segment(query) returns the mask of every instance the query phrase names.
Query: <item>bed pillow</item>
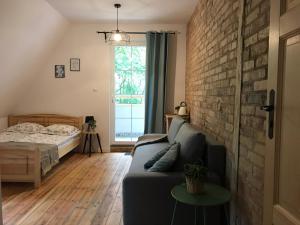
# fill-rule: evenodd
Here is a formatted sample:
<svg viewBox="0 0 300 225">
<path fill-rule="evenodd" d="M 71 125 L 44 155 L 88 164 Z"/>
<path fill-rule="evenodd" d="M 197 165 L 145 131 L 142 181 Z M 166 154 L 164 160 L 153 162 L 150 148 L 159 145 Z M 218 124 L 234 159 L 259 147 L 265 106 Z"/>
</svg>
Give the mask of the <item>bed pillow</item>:
<svg viewBox="0 0 300 225">
<path fill-rule="evenodd" d="M 46 128 L 45 127 L 39 124 L 35 123 L 25 122 L 26 123 L 22 123 L 14 125 L 6 129 L 6 131 L 11 132 L 30 133 L 39 133 L 42 129 Z"/>
<path fill-rule="evenodd" d="M 80 131 L 79 129 L 75 127 L 70 125 L 60 124 L 54 124 L 44 128 L 41 132 L 41 133 L 55 135 L 66 136 L 70 136 L 74 134 L 79 132 Z"/>
</svg>

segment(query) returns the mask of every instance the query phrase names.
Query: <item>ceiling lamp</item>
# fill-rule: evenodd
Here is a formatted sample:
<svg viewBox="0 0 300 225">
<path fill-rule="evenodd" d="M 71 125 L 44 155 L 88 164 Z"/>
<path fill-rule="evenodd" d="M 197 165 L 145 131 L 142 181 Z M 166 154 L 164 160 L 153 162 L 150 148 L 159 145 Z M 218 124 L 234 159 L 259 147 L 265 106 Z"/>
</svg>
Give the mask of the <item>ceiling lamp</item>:
<svg viewBox="0 0 300 225">
<path fill-rule="evenodd" d="M 108 35 L 107 39 L 108 43 L 113 44 L 111 45 L 128 44 L 130 41 L 130 37 L 126 32 L 122 31 L 119 30 L 118 11 L 119 8 L 121 8 L 121 4 L 114 4 L 114 6 L 117 10 L 117 28 L 116 30 L 112 30 Z"/>
</svg>

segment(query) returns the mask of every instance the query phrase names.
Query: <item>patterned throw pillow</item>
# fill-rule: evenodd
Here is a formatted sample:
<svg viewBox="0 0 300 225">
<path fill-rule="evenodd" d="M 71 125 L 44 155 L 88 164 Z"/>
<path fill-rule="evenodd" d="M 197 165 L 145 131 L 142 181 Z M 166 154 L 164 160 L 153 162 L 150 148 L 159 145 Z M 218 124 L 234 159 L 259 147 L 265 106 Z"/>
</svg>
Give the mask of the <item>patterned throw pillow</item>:
<svg viewBox="0 0 300 225">
<path fill-rule="evenodd" d="M 54 124 L 44 128 L 41 132 L 41 133 L 53 135 L 68 136 L 70 136 L 74 134 L 79 132 L 80 131 L 79 129 L 75 127 L 70 125 L 60 124 Z"/>
<path fill-rule="evenodd" d="M 154 164 L 148 171 L 153 172 L 165 172 L 170 170 L 176 161 L 177 158 L 179 153 L 180 147 L 180 143 L 174 143 L 166 153 L 156 162 Z"/>
<path fill-rule="evenodd" d="M 25 122 L 26 123 L 21 123 L 10 127 L 6 129 L 6 131 L 11 132 L 28 133 L 39 133 L 42 129 L 46 128 L 45 127 L 39 124 L 35 123 Z"/>
</svg>

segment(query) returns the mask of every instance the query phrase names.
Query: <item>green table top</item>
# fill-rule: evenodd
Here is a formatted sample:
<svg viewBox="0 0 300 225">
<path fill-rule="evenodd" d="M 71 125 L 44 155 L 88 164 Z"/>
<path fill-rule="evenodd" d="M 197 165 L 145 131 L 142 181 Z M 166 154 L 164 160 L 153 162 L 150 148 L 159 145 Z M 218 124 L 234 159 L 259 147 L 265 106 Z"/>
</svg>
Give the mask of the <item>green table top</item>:
<svg viewBox="0 0 300 225">
<path fill-rule="evenodd" d="M 205 182 L 204 188 L 204 192 L 201 194 L 191 194 L 187 192 L 186 185 L 184 182 L 183 184 L 177 185 L 171 190 L 171 195 L 172 193 L 173 198 L 182 203 L 195 206 L 215 206 L 224 204 L 230 201 L 231 196 L 230 192 L 226 189 L 220 186 L 214 184 L 206 183 Z"/>
</svg>

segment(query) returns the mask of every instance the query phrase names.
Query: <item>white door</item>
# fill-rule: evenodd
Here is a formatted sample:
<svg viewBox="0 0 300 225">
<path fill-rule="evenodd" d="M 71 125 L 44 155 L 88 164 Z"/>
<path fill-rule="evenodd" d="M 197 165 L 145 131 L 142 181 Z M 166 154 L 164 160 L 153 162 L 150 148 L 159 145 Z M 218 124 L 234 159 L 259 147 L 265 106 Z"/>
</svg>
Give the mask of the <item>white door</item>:
<svg viewBox="0 0 300 225">
<path fill-rule="evenodd" d="M 139 136 L 144 134 L 145 97 L 145 73 L 146 51 L 146 46 L 140 44 L 138 45 L 133 44 L 126 46 L 113 46 L 113 50 L 114 56 L 113 61 L 114 69 L 113 82 L 112 112 L 113 112 L 111 124 L 112 124 L 112 144 L 131 144 L 135 142 Z"/>
<path fill-rule="evenodd" d="M 300 0 L 288 0 L 284 1 L 276 0 L 271 0 L 271 18 L 270 33 L 269 56 L 269 69 L 268 90 L 269 94 L 268 99 L 270 107 L 264 107 L 269 110 L 267 122 L 268 123 L 265 180 L 265 190 L 264 225 L 300 225 L 300 91 Z"/>
</svg>

